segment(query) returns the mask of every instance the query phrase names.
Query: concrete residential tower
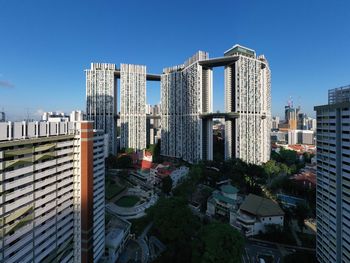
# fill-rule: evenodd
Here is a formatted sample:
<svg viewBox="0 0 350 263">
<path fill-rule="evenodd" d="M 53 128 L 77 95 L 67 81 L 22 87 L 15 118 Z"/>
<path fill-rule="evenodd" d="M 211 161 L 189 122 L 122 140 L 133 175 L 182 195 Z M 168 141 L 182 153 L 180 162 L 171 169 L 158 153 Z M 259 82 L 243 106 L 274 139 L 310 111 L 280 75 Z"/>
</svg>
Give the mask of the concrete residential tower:
<svg viewBox="0 0 350 263">
<path fill-rule="evenodd" d="M 161 114 L 162 132 L 161 155 L 181 158 L 189 162 L 197 162 L 201 160 L 212 160 L 213 156 L 212 133 L 212 118 L 225 118 L 225 158 L 239 158 L 249 163 L 260 164 L 269 160 L 270 152 L 271 108 L 270 79 L 270 72 L 267 61 L 263 56 L 257 57 L 254 50 L 237 45 L 225 52 L 224 57 L 209 59 L 208 53 L 199 52 L 182 65 L 164 69 L 161 80 L 161 101 L 162 107 Z M 225 113 L 214 113 L 212 103 L 213 81 L 212 69 L 216 67 L 225 67 Z"/>
<path fill-rule="evenodd" d="M 116 84 L 115 73 L 116 69 L 115 64 L 101 63 L 91 63 L 91 68 L 86 71 L 86 110 L 87 120 L 92 120 L 94 123 L 94 129 L 103 130 L 109 137 L 109 153 L 116 154 L 117 150 L 116 135 L 117 137 L 116 128 L 117 105 L 116 102 L 117 99 L 116 94 Z"/>
<path fill-rule="evenodd" d="M 317 181 L 316 204 L 317 234 L 316 253 L 318 261 L 322 263 L 329 262 L 350 262 L 350 176 L 350 86 L 329 90 L 328 105 L 318 106 L 315 107 L 317 119 Z"/>
<path fill-rule="evenodd" d="M 146 140 L 147 142 L 146 133 L 146 66 L 125 64 L 121 64 L 120 77 L 121 95 L 121 106 L 120 113 L 121 131 L 120 148 L 132 148 L 136 150 L 141 150 L 146 148 Z"/>
<path fill-rule="evenodd" d="M 202 159 L 212 159 L 212 120 L 203 120 L 200 115 L 204 113 L 208 113 L 212 112 L 212 73 L 211 69 L 204 68 L 199 63 L 200 60 L 204 60 L 208 58 L 208 53 L 200 51 L 182 65 L 164 69 L 161 79 L 161 122 L 162 126 L 161 137 L 161 154 L 167 156 L 180 158 L 191 163 L 195 163 Z"/>
<path fill-rule="evenodd" d="M 229 65 L 225 66 L 225 112 L 235 112 L 239 114 L 239 118 L 227 120 L 225 124 L 225 158 L 239 158 L 248 163 L 259 164 L 266 162 L 270 159 L 270 141 L 271 119 L 271 94 L 270 71 L 267 61 L 263 55 L 257 57 L 255 51 L 238 45 L 236 45 L 225 52 L 224 57 L 237 57 L 236 61 Z"/>
<path fill-rule="evenodd" d="M 12 123 L 0 123 L 0 262 L 97 262 L 104 252 L 104 182 L 105 172 L 104 161 L 107 151 L 105 147 L 107 138 L 103 134 L 94 131 L 92 122 L 18 122 Z"/>
</svg>

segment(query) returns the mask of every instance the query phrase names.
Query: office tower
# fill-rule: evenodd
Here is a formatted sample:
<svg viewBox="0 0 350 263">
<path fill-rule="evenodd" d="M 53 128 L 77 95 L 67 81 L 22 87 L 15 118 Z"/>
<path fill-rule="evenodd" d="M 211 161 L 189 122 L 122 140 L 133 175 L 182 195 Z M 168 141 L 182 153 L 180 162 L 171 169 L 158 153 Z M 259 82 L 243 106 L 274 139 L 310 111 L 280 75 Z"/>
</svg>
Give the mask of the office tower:
<svg viewBox="0 0 350 263">
<path fill-rule="evenodd" d="M 0 122 L 5 122 L 6 121 L 6 117 L 5 112 L 0 112 Z"/>
<path fill-rule="evenodd" d="M 90 120 L 94 122 L 94 129 L 102 130 L 109 135 L 109 153 L 113 154 L 117 154 L 116 133 L 116 121 L 117 111 L 116 98 L 117 100 L 116 91 L 116 83 L 115 75 L 116 69 L 115 64 L 99 63 L 91 63 L 91 68 L 86 71 L 86 110 L 87 120 Z"/>
<path fill-rule="evenodd" d="M 146 76 L 146 66 L 126 64 L 121 64 L 120 77 L 121 95 L 121 106 L 120 111 L 121 129 L 120 148 L 132 148 L 135 150 L 141 150 L 146 148 Z"/>
<path fill-rule="evenodd" d="M 278 130 L 280 119 L 278 116 L 274 116 L 276 117 L 272 117 L 272 130 Z"/>
<path fill-rule="evenodd" d="M 202 159 L 212 159 L 212 120 L 201 119 L 200 115 L 204 113 L 208 113 L 212 112 L 212 69 L 200 66 L 199 61 L 208 59 L 208 53 L 199 50 L 194 56 L 187 60 L 184 64 L 164 69 L 161 78 L 161 123 L 162 127 L 161 136 L 161 154 L 167 156 L 180 158 L 191 163 L 195 163 Z"/>
<path fill-rule="evenodd" d="M 350 106 L 350 86 L 330 90 L 328 97 L 329 103 L 325 105 L 315 107 L 317 119 L 317 181 L 316 204 L 317 228 L 317 235 L 316 252 L 318 261 L 322 263 L 329 262 L 350 262 L 350 202 Z"/>
<path fill-rule="evenodd" d="M 0 124 L 0 189 L 1 194 L 0 205 L 0 262 L 97 262 L 104 250 L 104 161 L 106 150 L 104 146 L 106 142 L 105 136 L 93 131 L 93 126 L 91 122 L 79 122 L 75 123 L 65 122 L 9 122 Z"/>
<path fill-rule="evenodd" d="M 238 45 L 236 45 L 224 53 L 224 57 L 234 57 L 237 59 L 232 63 L 225 66 L 225 112 L 235 112 L 239 114 L 239 118 L 227 120 L 225 124 L 225 158 L 239 158 L 246 162 L 256 164 L 260 164 L 269 160 L 270 154 L 271 107 L 270 74 L 269 64 L 263 55 L 257 57 L 255 51 Z"/>
<path fill-rule="evenodd" d="M 297 129 L 302 130 L 306 130 L 307 128 L 307 115 L 304 113 L 299 112 L 297 116 Z"/>
</svg>

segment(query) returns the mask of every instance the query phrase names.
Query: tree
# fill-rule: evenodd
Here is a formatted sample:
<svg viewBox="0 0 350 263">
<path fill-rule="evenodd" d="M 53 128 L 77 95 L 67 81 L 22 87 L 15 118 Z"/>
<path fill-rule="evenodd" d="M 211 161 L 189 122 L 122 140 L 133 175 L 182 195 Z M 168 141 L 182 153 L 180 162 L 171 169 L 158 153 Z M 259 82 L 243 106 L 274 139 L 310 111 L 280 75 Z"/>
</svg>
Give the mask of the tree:
<svg viewBox="0 0 350 263">
<path fill-rule="evenodd" d="M 127 155 L 123 155 L 118 158 L 117 157 L 116 163 L 116 167 L 114 168 L 123 169 L 124 169 L 132 167 L 132 164 L 133 162 L 131 157 Z"/>
<path fill-rule="evenodd" d="M 162 189 L 163 193 L 168 194 L 171 192 L 172 188 L 173 181 L 172 180 L 170 176 L 169 176 L 162 178 Z"/>
<path fill-rule="evenodd" d="M 125 151 L 125 153 L 130 154 L 134 153 L 136 151 L 132 148 L 126 148 Z"/>
<path fill-rule="evenodd" d="M 268 181 L 269 183 L 271 179 L 278 175 L 281 171 L 280 167 L 277 164 L 275 160 L 270 160 L 264 164 L 263 167 L 265 172 L 268 177 Z"/>
<path fill-rule="evenodd" d="M 297 152 L 292 150 L 289 150 L 281 148 L 280 151 L 280 158 L 281 158 L 280 162 L 282 162 L 289 166 L 295 164 L 297 164 L 299 162 L 299 158 Z"/>
<path fill-rule="evenodd" d="M 210 263 L 219 262 L 232 263 L 241 262 L 242 255 L 244 246 L 244 240 L 239 232 L 227 224 L 217 222 L 211 223 L 203 227 L 199 232 L 198 239 L 193 241 L 193 251 L 192 262 L 197 263 Z"/>
<path fill-rule="evenodd" d="M 301 231 L 302 232 L 303 232 L 304 224 L 304 220 L 308 217 L 309 213 L 309 209 L 307 205 L 303 203 L 298 203 L 294 210 L 296 217 L 298 225 Z"/>
<path fill-rule="evenodd" d="M 117 159 L 115 155 L 111 154 L 106 158 L 106 164 L 108 168 L 116 168 L 117 164 Z"/>
<path fill-rule="evenodd" d="M 159 234 L 161 240 L 167 243 L 182 242 L 183 240 L 187 240 L 194 235 L 199 226 L 198 221 L 194 216 L 189 208 L 185 199 L 177 197 L 173 197 L 169 198 L 160 198 L 157 203 L 153 207 L 149 208 L 146 212 L 151 218 L 153 220 L 155 229 Z"/>
</svg>

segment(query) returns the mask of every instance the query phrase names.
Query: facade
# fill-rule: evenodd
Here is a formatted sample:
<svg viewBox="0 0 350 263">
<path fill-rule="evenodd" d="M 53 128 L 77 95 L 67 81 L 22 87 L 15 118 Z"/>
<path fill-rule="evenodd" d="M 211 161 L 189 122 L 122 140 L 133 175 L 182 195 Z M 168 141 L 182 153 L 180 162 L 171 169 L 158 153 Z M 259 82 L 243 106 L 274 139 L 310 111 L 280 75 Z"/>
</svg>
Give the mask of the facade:
<svg viewBox="0 0 350 263">
<path fill-rule="evenodd" d="M 317 119 L 317 174 L 316 199 L 317 233 L 316 254 L 319 262 L 350 262 L 350 227 L 350 144 L 350 87 L 344 87 L 337 89 L 329 90 L 329 104 L 315 107 Z"/>
<path fill-rule="evenodd" d="M 90 120 L 94 122 L 94 129 L 102 130 L 109 135 L 109 153 L 115 154 L 117 153 L 116 132 L 116 123 L 115 119 L 117 115 L 117 105 L 116 86 L 117 82 L 115 78 L 115 73 L 116 69 L 115 64 L 101 63 L 91 63 L 91 68 L 86 70 L 86 114 L 87 120 Z"/>
<path fill-rule="evenodd" d="M 278 130 L 280 121 L 280 118 L 277 116 L 273 117 L 272 118 L 272 124 L 271 129 L 274 130 Z"/>
<path fill-rule="evenodd" d="M 207 209 L 206 214 L 209 216 L 216 216 L 216 215 L 228 218 L 230 223 L 234 221 L 235 219 L 235 214 L 237 209 L 237 205 L 238 199 L 237 197 L 238 189 L 234 187 L 231 185 L 225 184 L 220 187 L 220 190 L 216 190 L 212 193 L 211 197 L 208 198 L 207 203 Z"/>
<path fill-rule="evenodd" d="M 284 217 L 284 213 L 277 203 L 269 199 L 258 196 L 253 194 L 249 194 L 245 199 L 239 209 L 237 217 L 236 223 L 244 233 L 247 236 L 257 235 L 260 231 L 263 232 L 265 231 L 265 227 L 272 224 L 277 225 L 283 227 Z"/>
<path fill-rule="evenodd" d="M 62 112 L 44 112 L 42 115 L 42 121 L 53 122 L 68 122 L 69 120 L 69 116 Z"/>
<path fill-rule="evenodd" d="M 288 144 L 290 145 L 301 144 L 314 145 L 315 143 L 315 138 L 314 131 L 308 130 L 289 130 L 288 133 Z"/>
<path fill-rule="evenodd" d="M 200 114 L 212 112 L 212 70 L 204 68 L 199 64 L 199 60 L 205 60 L 209 57 L 207 52 L 199 51 L 182 65 L 172 67 L 164 69 L 161 78 L 161 123 L 162 127 L 161 136 L 162 141 L 161 146 L 161 154 L 167 156 L 180 158 L 191 163 L 195 163 L 202 159 L 212 159 L 212 120 L 204 120 L 200 118 Z"/>
<path fill-rule="evenodd" d="M 231 120 L 227 120 L 225 126 L 225 158 L 239 158 L 246 162 L 256 164 L 260 164 L 268 161 L 270 157 L 270 141 L 271 119 L 271 92 L 270 71 L 268 63 L 263 55 L 257 57 L 255 51 L 238 45 L 236 45 L 224 53 L 224 57 L 235 56 L 238 58 L 235 62 L 225 67 L 225 112 L 235 112 L 239 114 L 238 118 Z"/>
<path fill-rule="evenodd" d="M 55 260 L 62 262 L 97 262 L 104 250 L 104 226 L 98 225 L 104 222 L 104 209 L 93 211 L 104 198 L 104 161 L 105 155 L 100 154 L 100 149 L 104 148 L 105 138 L 93 132 L 92 122 L 80 122 L 76 123 L 64 122 L 8 122 L 0 124 L 0 190 L 1 194 L 0 205 L 0 232 L 1 236 L 0 245 L 0 262 L 51 262 Z"/>
<path fill-rule="evenodd" d="M 126 64 L 121 64 L 120 78 L 121 92 L 121 106 L 120 110 L 121 128 L 120 148 L 132 148 L 136 150 L 140 150 L 145 149 L 147 145 L 146 130 L 146 66 Z"/>
</svg>

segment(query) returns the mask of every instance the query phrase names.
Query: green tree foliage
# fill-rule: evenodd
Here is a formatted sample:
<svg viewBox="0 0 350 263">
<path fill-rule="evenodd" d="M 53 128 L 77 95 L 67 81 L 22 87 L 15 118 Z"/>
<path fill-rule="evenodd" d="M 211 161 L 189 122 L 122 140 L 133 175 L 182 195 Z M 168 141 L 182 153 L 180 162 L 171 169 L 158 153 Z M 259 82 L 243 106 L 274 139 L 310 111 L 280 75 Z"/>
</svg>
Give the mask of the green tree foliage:
<svg viewBox="0 0 350 263">
<path fill-rule="evenodd" d="M 304 224 L 304 220 L 308 217 L 310 213 L 310 209 L 309 208 L 306 204 L 302 203 L 298 203 L 294 210 L 294 211 L 297 221 L 299 227 L 301 231 L 302 232 L 303 232 Z"/>
<path fill-rule="evenodd" d="M 136 151 L 132 148 L 126 148 L 125 151 L 125 153 L 130 154 L 134 153 Z"/>
<path fill-rule="evenodd" d="M 117 164 L 117 157 L 115 155 L 111 154 L 106 158 L 106 165 L 107 167 L 112 169 L 115 168 L 116 168 Z"/>
<path fill-rule="evenodd" d="M 199 226 L 198 221 L 194 216 L 188 206 L 186 201 L 182 198 L 174 197 L 169 198 L 160 198 L 156 205 L 147 210 L 147 214 L 153 219 L 155 229 L 159 234 L 161 240 L 167 243 L 178 242 L 185 240 L 194 235 Z"/>
<path fill-rule="evenodd" d="M 116 161 L 115 168 L 120 169 L 124 169 L 132 167 L 133 162 L 132 159 L 129 155 L 123 155 L 119 157 L 118 157 Z"/>
<path fill-rule="evenodd" d="M 171 192 L 172 188 L 173 181 L 172 180 L 170 176 L 169 176 L 162 178 L 162 192 L 166 194 L 169 194 Z"/>
<path fill-rule="evenodd" d="M 238 231 L 237 231 L 229 225 L 217 222 L 204 226 L 200 231 L 197 240 L 194 240 L 193 245 L 194 248 L 193 253 L 192 262 L 197 263 L 214 263 L 218 262 L 233 263 L 240 262 L 242 256 L 244 245 L 244 240 Z"/>
</svg>

